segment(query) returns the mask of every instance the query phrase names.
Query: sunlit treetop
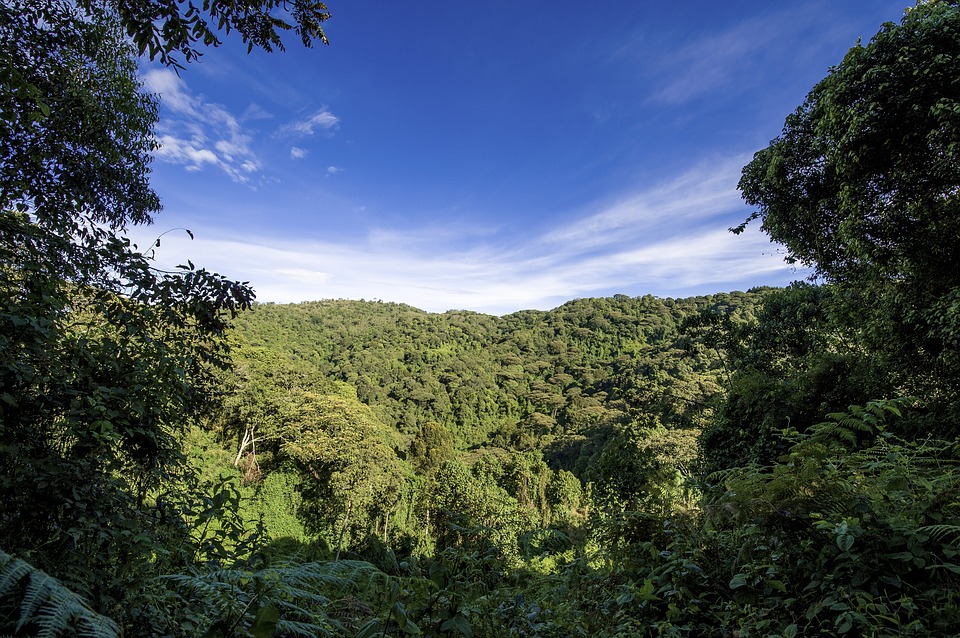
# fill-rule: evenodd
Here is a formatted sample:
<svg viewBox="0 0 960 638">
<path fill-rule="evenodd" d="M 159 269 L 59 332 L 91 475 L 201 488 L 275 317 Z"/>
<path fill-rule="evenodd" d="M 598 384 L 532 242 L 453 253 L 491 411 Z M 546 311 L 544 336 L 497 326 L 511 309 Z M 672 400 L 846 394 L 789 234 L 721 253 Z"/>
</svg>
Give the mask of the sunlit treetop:
<svg viewBox="0 0 960 638">
<path fill-rule="evenodd" d="M 918 281 L 954 281 L 959 257 L 955 241 L 960 201 L 960 79 L 960 9 L 956 0 L 936 0 L 918 3 L 899 23 L 887 23 L 866 46 L 857 45 L 810 93 L 803 105 L 787 118 L 782 134 L 746 166 L 739 186 L 747 203 L 759 208 L 750 219 L 761 218 L 765 233 L 788 248 L 788 259 L 814 266 L 818 273 L 832 280 L 847 279 L 855 273 L 872 277 L 905 277 Z"/>
</svg>

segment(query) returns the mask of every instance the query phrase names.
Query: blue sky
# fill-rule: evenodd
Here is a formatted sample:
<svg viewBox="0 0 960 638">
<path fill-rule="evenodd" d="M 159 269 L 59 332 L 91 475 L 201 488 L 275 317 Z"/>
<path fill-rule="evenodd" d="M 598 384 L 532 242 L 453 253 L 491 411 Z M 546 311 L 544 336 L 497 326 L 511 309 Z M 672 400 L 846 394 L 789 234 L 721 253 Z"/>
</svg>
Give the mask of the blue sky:
<svg viewBox="0 0 960 638">
<path fill-rule="evenodd" d="M 573 298 L 616 294 L 682 296 L 784 284 L 805 274 L 792 270 L 757 228 L 737 237 L 726 231 L 750 214 L 735 188 L 743 165 L 780 132 L 785 117 L 859 38 L 868 41 L 883 22 L 900 20 L 905 0 L 631 2 L 606 0 L 585 4 L 565 0 L 473 3 L 452 0 L 412 3 L 328 0 L 333 17 L 325 27 L 332 44 L 304 50 L 292 37 L 285 53 L 250 53 L 233 37 L 178 75 L 158 65 L 143 66 L 144 87 L 162 96 L 153 182 L 165 205 L 154 226 L 134 232 L 142 243 L 177 226 L 192 229 L 195 240 L 178 230 L 165 234 L 157 254 L 161 265 L 187 260 L 254 285 L 260 301 L 290 302 L 331 298 L 370 299 L 404 302 L 426 310 L 468 309 L 499 314 L 526 308 L 549 309 Z"/>
</svg>

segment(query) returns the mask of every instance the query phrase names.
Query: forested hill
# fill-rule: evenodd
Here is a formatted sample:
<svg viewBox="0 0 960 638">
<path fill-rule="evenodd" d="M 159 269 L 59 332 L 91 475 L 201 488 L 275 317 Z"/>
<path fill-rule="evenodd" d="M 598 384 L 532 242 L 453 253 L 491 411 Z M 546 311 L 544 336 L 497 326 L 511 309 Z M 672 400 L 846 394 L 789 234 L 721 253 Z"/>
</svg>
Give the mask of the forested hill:
<svg viewBox="0 0 960 638">
<path fill-rule="evenodd" d="M 683 299 L 613 297 L 572 301 L 549 312 L 525 311 L 501 317 L 454 311 L 435 315 L 398 304 L 342 301 L 253 306 L 251 288 L 188 263 L 171 272 L 157 269 L 152 249 L 142 254 L 121 231 L 151 222 L 161 203 L 149 183 L 149 153 L 156 148 L 156 104 L 139 89 L 137 51 L 169 62 L 233 29 L 268 50 L 280 29 L 322 41 L 323 3 L 295 2 L 294 25 L 272 17 L 279 0 L 205 2 L 203 9 L 160 0 L 8 1 L 0 8 L 0 148 L 0 509 L 0 635 L 114 638 L 392 637 L 459 638 L 910 636 L 960 636 L 960 59 L 960 0 L 922 0 L 846 56 L 786 119 L 783 131 L 744 168 L 738 188 L 754 211 L 736 232 L 755 220 L 792 262 L 810 266 L 818 283 Z"/>
<path fill-rule="evenodd" d="M 520 449 L 572 441 L 595 429 L 643 416 L 671 427 L 699 427 L 710 398 L 717 393 L 724 368 L 718 351 L 705 345 L 693 326 L 702 315 L 723 316 L 738 324 L 751 319 L 763 290 L 674 299 L 623 296 L 574 300 L 548 312 L 528 310 L 499 317 L 462 310 L 437 314 L 396 303 L 334 300 L 285 305 L 264 304 L 238 317 L 234 325 L 235 357 L 242 375 L 251 358 L 285 359 L 303 375 L 341 381 L 355 387 L 359 399 L 372 407 L 384 423 L 409 436 L 429 421 L 446 425 L 461 448 L 494 441 L 500 445 Z"/>
</svg>

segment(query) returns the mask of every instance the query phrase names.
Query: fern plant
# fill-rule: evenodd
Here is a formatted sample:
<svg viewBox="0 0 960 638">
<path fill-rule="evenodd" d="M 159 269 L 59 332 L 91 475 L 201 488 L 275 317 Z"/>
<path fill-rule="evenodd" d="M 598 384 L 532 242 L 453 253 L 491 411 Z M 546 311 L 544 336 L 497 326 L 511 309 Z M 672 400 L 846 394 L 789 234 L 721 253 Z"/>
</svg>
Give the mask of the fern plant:
<svg viewBox="0 0 960 638">
<path fill-rule="evenodd" d="M 368 562 L 343 560 L 332 562 L 293 563 L 266 567 L 261 569 L 227 569 L 212 565 L 203 571 L 163 576 L 156 581 L 159 591 L 157 603 L 167 610 L 166 628 L 173 636 L 293 636 L 316 637 L 342 635 L 345 628 L 334 612 L 339 599 L 363 591 L 376 590 L 390 578 Z"/>
<path fill-rule="evenodd" d="M 901 440 L 886 430 L 890 416 L 898 417 L 910 398 L 890 401 L 875 401 L 833 414 L 806 433 L 786 433 L 795 443 L 778 464 L 767 468 L 742 468 L 723 475 L 724 491 L 718 491 L 703 513 L 711 541 L 724 550 L 713 559 L 727 566 L 729 597 L 737 603 L 736 624 L 764 634 L 774 630 L 770 609 L 782 609 L 779 629 L 793 625 L 804 633 L 860 631 L 862 635 L 939 635 L 960 621 L 956 592 L 960 574 L 960 464 L 954 442 Z M 750 605 L 758 612 L 748 620 L 742 613 Z M 735 547 L 732 560 L 724 554 Z"/>
<path fill-rule="evenodd" d="M 801 450 L 810 445 L 822 445 L 833 450 L 842 449 L 851 451 L 861 447 L 872 445 L 877 437 L 886 435 L 886 423 L 891 416 L 902 418 L 903 408 L 917 400 L 910 397 L 892 399 L 869 401 L 864 406 L 856 405 L 849 406 L 848 411 L 827 414 L 828 421 L 817 424 L 811 427 L 809 434 L 799 447 Z"/>
<path fill-rule="evenodd" d="M 12 556 L 0 549 L 0 611 L 0 631 L 7 632 L 15 636 L 35 636 L 39 638 L 77 637 L 82 638 L 120 638 L 122 632 L 116 622 L 93 611 L 84 599 L 57 580 L 23 560 Z"/>
</svg>

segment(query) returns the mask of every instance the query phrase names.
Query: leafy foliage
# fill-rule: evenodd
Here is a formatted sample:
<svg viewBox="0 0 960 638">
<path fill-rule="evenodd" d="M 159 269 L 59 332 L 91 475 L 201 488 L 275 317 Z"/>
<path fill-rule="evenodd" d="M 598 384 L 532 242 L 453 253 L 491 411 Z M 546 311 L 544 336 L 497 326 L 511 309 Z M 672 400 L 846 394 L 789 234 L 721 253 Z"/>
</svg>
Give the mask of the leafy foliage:
<svg viewBox="0 0 960 638">
<path fill-rule="evenodd" d="M 534 439 L 541 448 L 554 443 L 558 464 L 572 471 L 574 464 L 558 461 L 567 449 L 576 457 L 582 441 L 614 424 L 629 421 L 634 413 L 656 411 L 665 426 L 688 427 L 704 423 L 710 399 L 719 392 L 722 365 L 715 350 L 696 347 L 700 337 L 680 334 L 683 321 L 707 308 L 738 322 L 748 319 L 763 293 L 733 293 L 687 299 L 630 298 L 622 295 L 606 299 L 576 300 L 547 313 L 527 311 L 499 317 L 463 312 L 429 314 L 404 305 L 373 302 L 327 301 L 287 305 L 264 304 L 236 320 L 237 340 L 251 349 L 260 348 L 269 361 L 288 361 L 310 377 L 340 380 L 356 388 L 357 395 L 385 424 L 413 437 L 430 422 L 446 428 L 459 448 L 491 442 L 507 448 L 529 449 Z"/>
<path fill-rule="evenodd" d="M 959 514 L 956 444 L 941 442 L 906 442 L 887 433 L 888 418 L 899 414 L 901 402 L 876 402 L 836 414 L 807 434 L 787 433 L 794 442 L 783 462 L 767 467 L 746 467 L 724 472 L 721 485 L 706 495 L 702 516 L 646 520 L 647 536 L 619 546 L 606 576 L 589 574 L 586 614 L 598 635 L 615 635 L 615 631 L 659 632 L 671 635 L 811 635 L 944 635 L 957 625 L 956 580 L 958 576 L 956 538 L 949 533 Z M 604 595 L 617 598 L 606 612 L 595 602 Z"/>
<path fill-rule="evenodd" d="M 960 59 L 960 9 L 954 1 L 917 2 L 899 24 L 889 23 L 865 46 L 856 46 L 809 94 L 803 105 L 787 119 L 782 133 L 745 168 L 739 185 L 747 202 L 758 207 L 756 214 L 770 238 L 787 246 L 789 258 L 813 266 L 818 276 L 837 286 L 848 339 L 873 353 L 889 386 L 920 398 L 938 413 L 939 427 L 953 427 L 960 393 L 960 368 L 956 368 L 956 308 L 960 259 L 955 240 L 960 212 L 960 145 L 960 88 L 955 79 Z"/>
<path fill-rule="evenodd" d="M 154 270 L 152 256 L 123 237 L 130 225 L 150 223 L 160 204 L 147 182 L 156 104 L 138 89 L 134 49 L 172 64 L 235 29 L 250 47 L 281 47 L 279 32 L 296 28 L 305 44 L 322 37 L 327 7 L 312 0 L 190 3 L 8 0 L 0 6 L 0 482 L 0 546 L 20 556 L 0 552 L 0 629 L 17 635 L 168 636 L 634 636 L 951 635 L 960 624 L 960 478 L 957 299 L 954 223 L 957 216 L 957 2 L 930 0 L 849 53 L 745 170 L 741 187 L 771 236 L 787 245 L 792 259 L 812 264 L 826 284 L 678 299 L 616 297 L 574 300 L 550 312 L 526 311 L 499 317 L 456 311 L 435 315 L 397 304 L 337 301 L 258 306 L 253 314 L 227 319 L 252 304 L 250 288 L 187 264 L 170 273 Z M 872 401 L 908 392 L 917 398 Z M 237 365 L 227 370 L 231 344 Z"/>
<path fill-rule="evenodd" d="M 176 552 L 157 552 L 166 539 L 182 531 L 182 520 L 157 493 L 180 486 L 180 437 L 188 420 L 210 406 L 215 369 L 227 362 L 223 337 L 228 315 L 249 306 L 253 295 L 249 288 L 188 264 L 171 273 L 154 270 L 150 252 L 142 252 L 123 235 L 128 226 L 150 223 L 160 204 L 148 181 L 156 108 L 154 98 L 141 94 L 136 62 L 112 11 L 98 6 L 86 13 L 69 1 L 11 2 L 0 5 L 0 146 L 0 455 L 0 488 L 6 496 L 0 504 L 0 545 L 81 593 L 97 611 L 117 615 L 141 609 L 142 577 Z"/>
<path fill-rule="evenodd" d="M 49 638 L 74 635 L 83 638 L 119 638 L 122 634 L 118 625 L 112 620 L 94 612 L 85 600 L 70 590 L 57 580 L 20 559 L 15 558 L 0 549 L 0 619 L 0 629 L 15 635 L 32 635 L 41 638 Z"/>
<path fill-rule="evenodd" d="M 320 397 L 305 397 L 305 403 L 293 407 L 297 411 L 288 423 L 284 438 L 283 452 L 311 479 L 303 484 L 305 504 L 315 528 L 325 523 L 337 548 L 337 557 L 344 543 L 363 535 L 372 521 L 379 519 L 387 526 L 390 512 L 397 506 L 404 472 L 389 439 L 393 433 L 377 422 L 366 406 L 351 398 L 329 395 Z"/>
<path fill-rule="evenodd" d="M 183 8 L 183 3 L 172 0 L 82 0 L 78 4 L 85 9 L 90 10 L 106 5 L 116 12 L 127 35 L 131 37 L 140 55 L 148 54 L 151 59 L 158 59 L 165 64 L 180 65 L 175 55 L 180 53 L 188 63 L 202 55 L 201 47 L 221 45 L 219 34 L 236 30 L 250 51 L 255 47 L 268 51 L 285 49 L 280 34 L 293 30 L 300 38 L 304 46 L 310 47 L 315 40 L 328 44 L 322 25 L 331 15 L 324 3 L 316 0 L 246 0 L 207 0 L 198 6 L 192 2 Z"/>
<path fill-rule="evenodd" d="M 368 563 L 353 561 L 311 562 L 273 565 L 259 569 L 241 568 L 227 569 L 215 566 L 185 574 L 170 575 L 157 581 L 158 601 L 163 604 L 169 619 L 166 629 L 174 636 L 240 636 L 256 638 L 273 635 L 314 637 L 343 635 L 345 627 L 335 616 L 336 602 L 363 589 L 373 589 L 387 577 Z"/>
</svg>

